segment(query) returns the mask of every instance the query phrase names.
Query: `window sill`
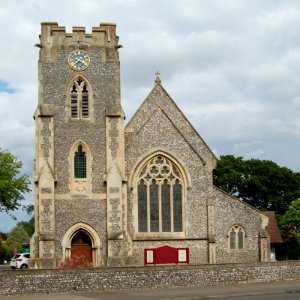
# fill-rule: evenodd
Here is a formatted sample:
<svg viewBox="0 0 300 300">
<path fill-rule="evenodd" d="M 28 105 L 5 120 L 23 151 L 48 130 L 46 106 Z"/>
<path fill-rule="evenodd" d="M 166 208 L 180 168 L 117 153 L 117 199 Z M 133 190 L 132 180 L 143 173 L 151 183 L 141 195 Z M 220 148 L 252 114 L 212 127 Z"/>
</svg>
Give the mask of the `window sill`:
<svg viewBox="0 0 300 300">
<path fill-rule="evenodd" d="M 185 239 L 185 233 L 183 232 L 146 232 L 144 233 L 135 233 L 133 237 L 133 240 L 140 240 L 144 241 L 149 240 L 172 240 Z"/>
<path fill-rule="evenodd" d="M 232 254 L 245 253 L 249 251 L 246 249 L 231 249 L 227 251 L 229 254 Z"/>
</svg>

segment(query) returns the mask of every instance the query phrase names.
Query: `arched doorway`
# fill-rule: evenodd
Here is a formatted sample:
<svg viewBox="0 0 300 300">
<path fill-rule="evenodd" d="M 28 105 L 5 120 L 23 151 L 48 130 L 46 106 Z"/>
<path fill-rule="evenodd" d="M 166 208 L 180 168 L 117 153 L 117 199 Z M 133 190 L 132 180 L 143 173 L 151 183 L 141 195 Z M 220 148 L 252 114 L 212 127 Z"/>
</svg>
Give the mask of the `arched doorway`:
<svg viewBox="0 0 300 300">
<path fill-rule="evenodd" d="M 91 261 L 94 267 L 99 267 L 101 264 L 101 242 L 100 238 L 98 234 L 94 228 L 87 224 L 82 222 L 78 222 L 69 228 L 65 234 L 62 241 L 63 250 L 63 254 L 62 261 L 66 260 L 65 259 L 73 257 L 79 253 L 86 252 L 85 256 L 89 257 L 90 263 Z"/>
<path fill-rule="evenodd" d="M 71 256 L 72 258 L 76 257 L 83 256 L 85 257 L 85 261 L 89 263 L 92 263 L 92 243 L 91 239 L 88 234 L 83 231 L 79 230 L 74 236 L 71 243 Z"/>
</svg>

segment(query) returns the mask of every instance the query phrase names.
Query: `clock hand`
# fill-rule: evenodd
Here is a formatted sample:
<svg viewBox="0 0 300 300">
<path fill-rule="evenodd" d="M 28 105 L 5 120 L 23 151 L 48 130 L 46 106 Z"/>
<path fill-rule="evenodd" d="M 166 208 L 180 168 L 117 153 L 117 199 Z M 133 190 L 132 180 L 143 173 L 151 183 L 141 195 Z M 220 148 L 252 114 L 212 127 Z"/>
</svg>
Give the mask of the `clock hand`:
<svg viewBox="0 0 300 300">
<path fill-rule="evenodd" d="M 79 58 L 76 58 L 77 63 L 78 62 L 81 62 L 82 64 L 87 65 L 87 62 Z"/>
</svg>

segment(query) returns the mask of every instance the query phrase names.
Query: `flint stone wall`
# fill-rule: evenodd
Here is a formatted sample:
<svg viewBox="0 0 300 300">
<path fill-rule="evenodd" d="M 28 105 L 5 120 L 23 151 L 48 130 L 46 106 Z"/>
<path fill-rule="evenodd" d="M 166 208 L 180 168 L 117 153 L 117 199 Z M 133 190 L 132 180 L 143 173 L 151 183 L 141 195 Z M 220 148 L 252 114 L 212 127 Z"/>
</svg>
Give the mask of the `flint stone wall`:
<svg viewBox="0 0 300 300">
<path fill-rule="evenodd" d="M 120 268 L 83 269 L 69 270 L 29 270 L 11 271 L 9 270 L 0 272 L 0 295 L 28 294 L 49 293 L 63 293 L 77 291 L 112 289 L 148 288 L 159 287 L 184 286 L 217 285 L 235 283 L 252 283 L 278 281 L 296 279 L 300 279 L 300 261 L 295 262 L 280 262 L 248 264 L 211 265 L 195 266 L 179 266 Z"/>
</svg>

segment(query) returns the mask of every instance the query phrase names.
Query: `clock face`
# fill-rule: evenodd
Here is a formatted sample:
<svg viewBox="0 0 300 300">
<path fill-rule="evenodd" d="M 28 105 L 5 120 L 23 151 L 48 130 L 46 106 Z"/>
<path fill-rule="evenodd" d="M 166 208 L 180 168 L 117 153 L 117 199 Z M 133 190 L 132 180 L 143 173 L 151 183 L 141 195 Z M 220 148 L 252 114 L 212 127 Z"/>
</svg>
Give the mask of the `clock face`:
<svg viewBox="0 0 300 300">
<path fill-rule="evenodd" d="M 76 71 L 80 71 L 84 70 L 88 67 L 90 62 L 90 58 L 87 53 L 81 50 L 75 50 L 69 54 L 68 61 L 69 66 L 74 70 Z"/>
</svg>

